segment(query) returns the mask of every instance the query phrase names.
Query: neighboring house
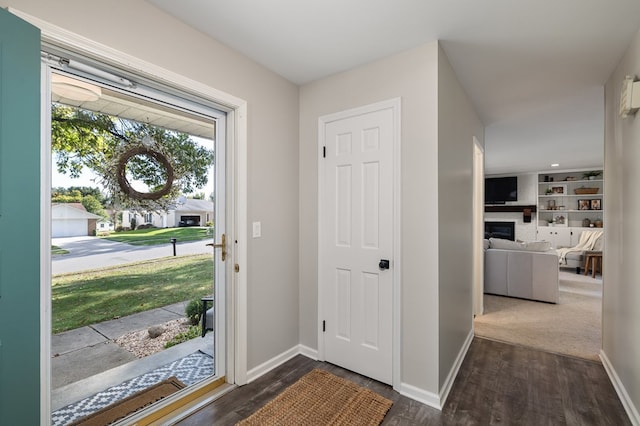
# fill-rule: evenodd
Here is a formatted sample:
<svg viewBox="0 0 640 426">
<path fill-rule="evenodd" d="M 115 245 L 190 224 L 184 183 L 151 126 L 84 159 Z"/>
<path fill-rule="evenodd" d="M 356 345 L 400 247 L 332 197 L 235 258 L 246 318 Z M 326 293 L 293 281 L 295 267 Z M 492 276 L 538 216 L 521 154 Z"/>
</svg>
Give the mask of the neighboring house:
<svg viewBox="0 0 640 426">
<path fill-rule="evenodd" d="M 174 209 L 164 212 L 135 212 L 127 210 L 123 211 L 122 220 L 124 227 L 130 226 L 131 220 L 134 217 L 137 225 L 150 224 L 159 228 L 169 228 L 185 226 L 206 226 L 206 223 L 213 220 L 214 214 L 214 203 L 208 200 L 192 199 L 186 199 L 185 201 L 177 204 Z"/>
<path fill-rule="evenodd" d="M 97 222 L 97 232 L 104 232 L 113 231 L 115 227 L 114 228 L 114 224 L 111 221 L 107 220 L 101 220 Z"/>
<path fill-rule="evenodd" d="M 51 232 L 53 238 L 81 236 L 87 236 L 94 235 L 97 228 L 97 221 L 103 218 L 87 211 L 81 203 L 58 203 L 52 205 L 52 225 Z"/>
</svg>

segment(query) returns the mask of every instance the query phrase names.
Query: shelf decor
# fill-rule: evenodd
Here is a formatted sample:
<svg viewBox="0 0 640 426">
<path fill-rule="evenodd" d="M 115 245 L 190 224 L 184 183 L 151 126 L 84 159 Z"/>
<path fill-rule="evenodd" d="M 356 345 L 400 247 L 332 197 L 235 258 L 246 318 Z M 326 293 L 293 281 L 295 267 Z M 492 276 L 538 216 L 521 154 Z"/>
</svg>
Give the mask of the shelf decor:
<svg viewBox="0 0 640 426">
<path fill-rule="evenodd" d="M 601 200 L 599 199 L 592 199 L 590 202 L 590 206 L 591 210 L 601 210 Z"/>
<path fill-rule="evenodd" d="M 583 178 L 589 180 L 594 180 L 603 174 L 602 173 L 601 171 L 589 171 L 583 173 Z"/>
<path fill-rule="evenodd" d="M 554 214 L 553 217 L 553 222 L 555 225 L 556 226 L 567 226 L 567 221 L 566 217 L 562 214 Z"/>
<path fill-rule="evenodd" d="M 578 209 L 581 210 L 590 210 L 591 208 L 591 204 L 592 200 L 588 199 L 579 199 L 578 202 Z"/>
<path fill-rule="evenodd" d="M 551 195 L 563 195 L 567 194 L 567 185 L 565 184 L 555 184 L 557 185 L 553 185 L 549 186 L 549 189 L 551 189 Z"/>
<path fill-rule="evenodd" d="M 575 188 L 574 191 L 577 195 L 597 194 L 599 190 L 600 189 L 596 187 L 594 188 L 580 187 L 582 188 Z"/>
</svg>

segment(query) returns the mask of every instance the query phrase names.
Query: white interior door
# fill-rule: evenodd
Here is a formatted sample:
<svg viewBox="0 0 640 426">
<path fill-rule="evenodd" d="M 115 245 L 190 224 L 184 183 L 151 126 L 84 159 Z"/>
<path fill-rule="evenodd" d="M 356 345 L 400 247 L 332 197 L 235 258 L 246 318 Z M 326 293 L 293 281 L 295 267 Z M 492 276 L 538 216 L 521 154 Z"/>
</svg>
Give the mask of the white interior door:
<svg viewBox="0 0 640 426">
<path fill-rule="evenodd" d="M 321 137 L 324 142 L 324 157 L 321 161 L 321 181 L 320 198 L 321 202 L 320 255 L 321 316 L 324 332 L 322 336 L 325 360 L 385 383 L 392 383 L 393 312 L 394 182 L 394 109 L 386 107 L 378 110 L 353 113 L 340 118 L 321 122 Z"/>
</svg>

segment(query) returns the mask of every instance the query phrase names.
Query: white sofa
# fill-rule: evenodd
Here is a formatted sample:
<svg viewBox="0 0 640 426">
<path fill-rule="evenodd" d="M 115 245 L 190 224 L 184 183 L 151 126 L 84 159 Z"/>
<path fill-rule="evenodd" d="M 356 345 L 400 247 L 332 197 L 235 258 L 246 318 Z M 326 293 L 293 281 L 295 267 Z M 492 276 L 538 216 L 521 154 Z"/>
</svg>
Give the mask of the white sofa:
<svg viewBox="0 0 640 426">
<path fill-rule="evenodd" d="M 603 233 L 596 230 L 600 235 L 596 238 L 591 247 L 583 247 L 579 250 L 566 252 L 564 258 L 564 263 L 560 263 L 560 268 L 573 268 L 577 274 L 581 273 L 581 269 L 585 268 L 585 263 L 586 257 L 585 255 L 586 251 L 603 251 L 604 239 Z M 580 234 L 579 241 L 582 241 L 583 233 L 593 233 L 595 230 L 587 230 L 589 231 L 584 231 Z"/>
<path fill-rule="evenodd" d="M 484 285 L 485 293 L 521 298 L 553 303 L 557 303 L 559 295 L 559 269 L 557 253 L 545 242 L 521 243 L 491 238 L 485 244 L 485 276 Z"/>
</svg>

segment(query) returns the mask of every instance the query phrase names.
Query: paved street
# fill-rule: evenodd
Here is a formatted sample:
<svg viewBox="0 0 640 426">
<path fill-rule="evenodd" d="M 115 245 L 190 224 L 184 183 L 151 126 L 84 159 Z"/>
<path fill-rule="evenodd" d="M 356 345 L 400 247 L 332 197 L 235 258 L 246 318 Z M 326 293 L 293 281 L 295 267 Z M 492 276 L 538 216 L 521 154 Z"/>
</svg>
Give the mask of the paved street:
<svg viewBox="0 0 640 426">
<path fill-rule="evenodd" d="M 52 244 L 71 252 L 63 255 L 54 255 L 52 259 L 52 274 L 73 272 L 122 264 L 164 257 L 173 256 L 173 248 L 170 242 L 162 245 L 152 246 L 133 246 L 94 237 L 78 237 L 56 238 L 52 239 Z M 194 242 L 176 243 L 176 255 L 212 253 L 212 248 L 206 246 L 208 239 Z"/>
</svg>

